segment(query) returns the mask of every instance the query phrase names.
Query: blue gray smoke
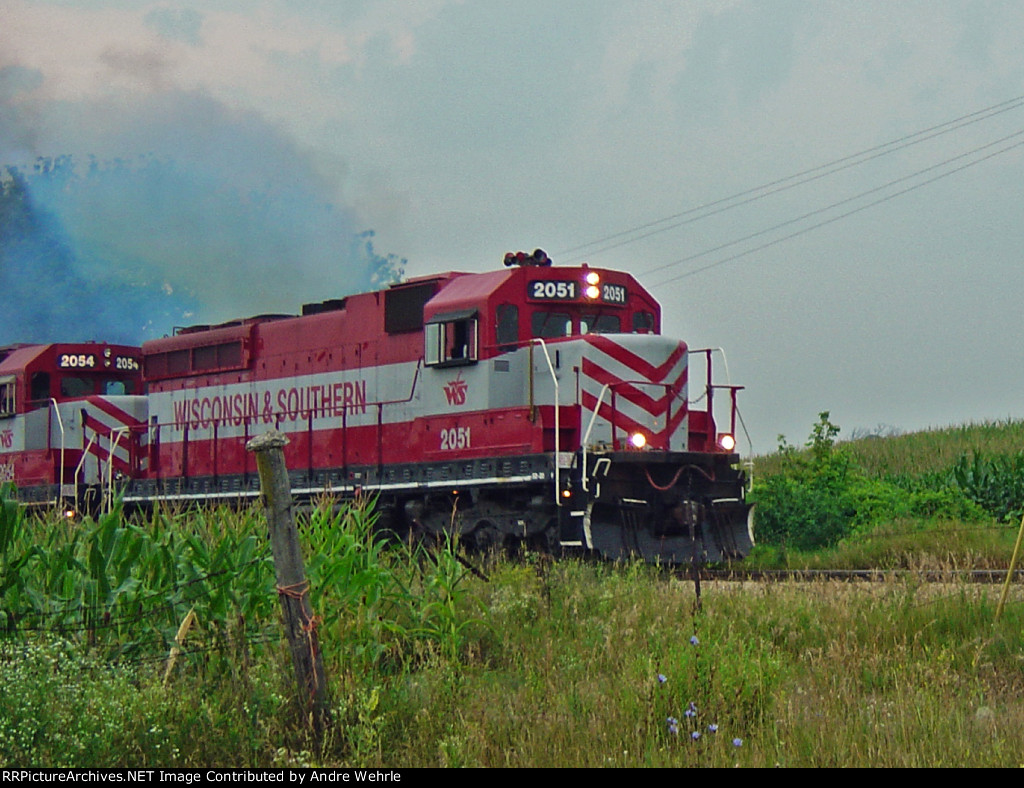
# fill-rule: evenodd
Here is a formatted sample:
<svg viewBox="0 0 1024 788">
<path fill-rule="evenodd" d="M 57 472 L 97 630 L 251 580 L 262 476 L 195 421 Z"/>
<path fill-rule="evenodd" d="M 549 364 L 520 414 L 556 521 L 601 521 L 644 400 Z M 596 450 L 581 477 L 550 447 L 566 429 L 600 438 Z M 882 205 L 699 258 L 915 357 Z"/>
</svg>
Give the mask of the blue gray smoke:
<svg viewBox="0 0 1024 788">
<path fill-rule="evenodd" d="M 134 342 L 170 333 L 175 326 L 218 322 L 264 312 L 296 312 L 302 303 L 369 289 L 400 277 L 405 260 L 375 252 L 372 231 L 366 230 L 355 209 L 338 203 L 337 175 L 328 178 L 291 139 L 256 114 L 236 111 L 200 94 L 164 93 L 107 117 L 108 107 L 71 105 L 54 108 L 69 126 L 93 131 L 82 135 L 104 153 L 74 150 L 69 154 L 38 156 L 28 165 L 0 161 L 0 211 L 0 343 L 93 340 Z M 18 106 L 0 91 L 0 129 L 38 154 L 39 136 L 15 114 Z M 0 157 L 13 149 L 0 147 Z"/>
</svg>

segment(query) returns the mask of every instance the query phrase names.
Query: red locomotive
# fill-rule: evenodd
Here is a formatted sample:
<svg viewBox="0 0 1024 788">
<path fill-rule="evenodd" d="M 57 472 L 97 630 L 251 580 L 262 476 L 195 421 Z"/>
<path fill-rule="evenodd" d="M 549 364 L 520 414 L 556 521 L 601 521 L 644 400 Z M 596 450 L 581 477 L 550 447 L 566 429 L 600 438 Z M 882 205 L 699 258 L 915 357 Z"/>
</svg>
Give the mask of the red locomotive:
<svg viewBox="0 0 1024 788">
<path fill-rule="evenodd" d="M 711 351 L 692 351 L 680 340 L 661 336 L 661 308 L 628 273 L 588 267 L 553 267 L 541 250 L 506 256 L 506 268 L 488 273 L 451 272 L 408 280 L 379 291 L 305 305 L 300 316 L 265 315 L 214 326 L 194 326 L 142 345 L 141 356 L 146 396 L 129 396 L 138 379 L 127 375 L 123 402 L 96 384 L 84 399 L 59 396 L 51 381 L 48 408 L 69 423 L 81 407 L 82 441 L 68 454 L 77 432 L 66 433 L 63 459 L 56 459 L 53 426 L 36 437 L 45 456 L 26 474 L 28 440 L 6 448 L 8 475 L 38 500 L 71 487 L 117 489 L 127 503 L 233 501 L 259 495 L 255 461 L 245 449 L 247 440 L 274 427 L 289 436 L 286 457 L 296 497 L 377 492 L 384 521 L 391 530 L 440 533 L 454 526 L 465 540 L 484 546 L 520 541 L 548 549 L 577 545 L 615 558 L 632 554 L 669 562 L 689 561 L 696 550 L 710 560 L 744 556 L 752 546 L 751 511 L 733 440 L 738 387 L 711 384 Z M 696 352 L 706 357 L 703 411 L 688 405 L 688 359 Z M 37 352 L 109 359 L 139 358 L 131 348 L 77 350 L 69 345 Z M 0 367 L 0 390 L 8 379 L 23 393 L 28 366 L 18 367 L 17 350 Z M 720 432 L 714 417 L 714 394 L 726 390 L 731 430 Z M 22 431 L 29 435 L 28 414 L 12 406 L 13 419 L 26 418 Z M 95 458 L 96 472 L 74 457 Z M 35 395 L 25 401 L 44 409 Z"/>
<path fill-rule="evenodd" d="M 142 394 L 141 353 L 138 347 L 94 343 L 0 346 L 0 482 L 16 482 L 20 497 L 28 503 L 52 503 L 67 500 L 85 505 L 101 490 L 112 490 L 113 482 L 144 475 L 147 402 Z"/>
</svg>

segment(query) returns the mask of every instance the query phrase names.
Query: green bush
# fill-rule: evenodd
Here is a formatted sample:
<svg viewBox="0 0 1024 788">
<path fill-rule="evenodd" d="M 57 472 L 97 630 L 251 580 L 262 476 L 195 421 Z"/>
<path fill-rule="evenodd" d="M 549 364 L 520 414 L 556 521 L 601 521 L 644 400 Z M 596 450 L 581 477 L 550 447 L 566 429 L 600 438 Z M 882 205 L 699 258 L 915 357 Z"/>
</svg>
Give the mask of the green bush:
<svg viewBox="0 0 1024 788">
<path fill-rule="evenodd" d="M 827 411 L 821 413 L 802 452 L 791 446 L 780 436 L 780 470 L 755 485 L 750 497 L 757 505 L 757 538 L 761 544 L 785 546 L 804 551 L 832 546 L 853 533 L 864 533 L 880 525 L 900 520 L 922 520 L 941 518 L 975 521 L 985 519 L 986 507 L 977 493 L 972 495 L 963 486 L 949 483 L 947 475 L 931 474 L 928 479 L 903 477 L 871 478 L 856 463 L 847 447 L 836 444 L 839 427 L 831 423 Z M 979 489 L 989 489 L 985 484 L 978 484 Z"/>
<path fill-rule="evenodd" d="M 840 428 L 830 422 L 828 412 L 822 412 L 806 444 L 808 452 L 799 452 L 780 435 L 779 453 L 782 458 L 781 472 L 768 477 L 754 487 L 750 498 L 757 504 L 757 537 L 760 542 L 768 544 L 782 544 L 803 550 L 835 544 L 852 530 L 855 510 L 850 509 L 846 493 L 852 468 L 849 455 L 834 444 Z"/>
</svg>

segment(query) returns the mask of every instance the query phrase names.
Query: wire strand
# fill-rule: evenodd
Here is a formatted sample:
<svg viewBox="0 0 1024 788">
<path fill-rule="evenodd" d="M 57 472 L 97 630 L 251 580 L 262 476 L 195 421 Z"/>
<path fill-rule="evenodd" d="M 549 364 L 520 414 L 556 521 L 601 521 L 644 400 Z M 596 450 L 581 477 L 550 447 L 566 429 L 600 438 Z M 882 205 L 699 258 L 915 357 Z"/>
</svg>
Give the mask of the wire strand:
<svg viewBox="0 0 1024 788">
<path fill-rule="evenodd" d="M 883 156 L 935 138 L 1024 106 L 1024 96 L 1019 96 L 945 122 L 793 174 L 684 211 L 605 236 L 556 253 L 560 258 L 597 246 L 588 253 L 596 255 L 699 220 L 814 181 Z M 581 258 L 570 258 L 568 262 L 574 262 Z M 643 233 L 635 237 L 625 238 L 636 233 Z M 665 227 L 657 226 L 671 222 Z"/>
<path fill-rule="evenodd" d="M 947 171 L 901 190 L 779 238 L 700 267 L 692 269 L 681 274 L 655 282 L 652 286 L 659 287 L 703 272 L 782 243 L 894 199 L 1008 152 L 1024 145 L 1024 140 L 995 152 Z M 780 228 L 867 195 L 888 187 L 912 177 L 916 177 L 940 165 L 934 165 L 911 175 L 901 178 L 828 207 L 805 215 L 799 219 L 789 221 L 734 242 L 682 259 L 662 268 L 680 264 L 721 249 Z M 949 160 L 945 163 L 977 152 L 980 148 Z M 1019 136 L 1023 131 L 1010 136 Z"/>
</svg>

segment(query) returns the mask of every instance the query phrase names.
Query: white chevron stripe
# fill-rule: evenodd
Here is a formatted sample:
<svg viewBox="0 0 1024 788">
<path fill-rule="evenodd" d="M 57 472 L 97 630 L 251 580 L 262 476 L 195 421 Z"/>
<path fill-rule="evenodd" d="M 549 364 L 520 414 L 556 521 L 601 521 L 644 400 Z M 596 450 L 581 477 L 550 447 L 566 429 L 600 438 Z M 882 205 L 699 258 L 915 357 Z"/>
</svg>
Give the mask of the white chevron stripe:
<svg viewBox="0 0 1024 788">
<path fill-rule="evenodd" d="M 627 363 L 592 345 L 587 345 L 583 355 L 616 381 L 633 381 L 646 379 L 641 373 Z M 615 404 L 616 413 L 646 427 L 655 433 L 661 433 L 665 428 L 667 413 L 656 416 L 645 407 L 622 396 L 620 391 Z M 664 386 L 679 383 L 686 373 L 688 357 L 684 352 L 659 384 L 635 384 L 630 386 L 663 406 L 668 396 Z M 644 343 L 642 347 L 631 348 L 625 343 L 615 343 L 632 354 L 642 358 L 648 365 L 659 366 L 665 362 L 677 348 L 676 344 Z M 600 397 L 605 384 L 582 372 L 581 364 L 580 389 L 596 399 Z M 680 423 L 671 436 L 670 449 L 685 449 L 688 435 L 688 415 Z M 610 421 L 598 417 L 590 441 L 610 440 L 611 433 Z M 686 406 L 687 387 L 684 383 L 677 395 L 671 398 L 670 412 L 674 414 Z M 605 390 L 603 404 L 611 405 L 611 391 Z M 620 425 L 619 434 L 621 440 L 623 432 Z M 589 416 L 584 420 L 589 423 Z"/>
<path fill-rule="evenodd" d="M 588 346 L 584 355 L 601 369 L 614 376 L 619 380 L 647 380 L 644 376 L 635 369 L 592 346 Z M 675 383 L 685 373 L 687 366 L 687 354 L 682 354 L 679 360 L 672 367 L 662 382 L 667 383 Z M 656 365 L 664 362 L 670 354 L 666 354 L 659 362 L 649 362 Z"/>
</svg>

